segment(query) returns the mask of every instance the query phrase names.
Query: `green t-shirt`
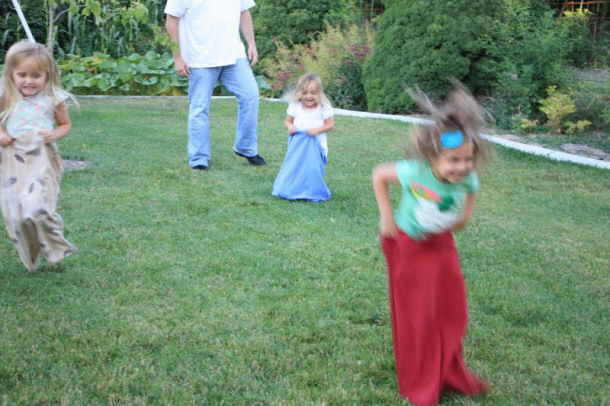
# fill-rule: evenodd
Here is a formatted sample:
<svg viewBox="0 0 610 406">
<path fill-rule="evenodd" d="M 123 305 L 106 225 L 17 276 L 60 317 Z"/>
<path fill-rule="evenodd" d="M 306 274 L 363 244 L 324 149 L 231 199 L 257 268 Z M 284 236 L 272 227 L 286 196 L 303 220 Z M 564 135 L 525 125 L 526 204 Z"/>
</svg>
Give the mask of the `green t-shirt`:
<svg viewBox="0 0 610 406">
<path fill-rule="evenodd" d="M 479 187 L 478 178 L 474 170 L 458 184 L 439 181 L 434 175 L 429 165 L 425 162 L 413 160 L 409 161 L 404 160 L 396 163 L 397 174 L 403 190 L 400 206 L 395 214 L 395 220 L 399 228 L 414 239 L 423 239 L 428 234 L 436 234 L 444 232 L 454 224 L 461 214 L 466 194 L 475 193 Z"/>
</svg>

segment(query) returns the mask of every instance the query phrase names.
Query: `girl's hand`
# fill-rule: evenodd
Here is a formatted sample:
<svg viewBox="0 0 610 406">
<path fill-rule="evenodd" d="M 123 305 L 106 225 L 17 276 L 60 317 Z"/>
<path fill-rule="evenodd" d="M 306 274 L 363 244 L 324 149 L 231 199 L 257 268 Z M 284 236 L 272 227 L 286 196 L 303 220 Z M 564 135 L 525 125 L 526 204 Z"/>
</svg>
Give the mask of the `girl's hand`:
<svg viewBox="0 0 610 406">
<path fill-rule="evenodd" d="M 295 126 L 291 124 L 286 126 L 289 134 L 293 134 L 297 132 L 297 130 Z"/>
<path fill-rule="evenodd" d="M 58 140 L 59 139 L 63 137 L 56 136 L 55 131 L 43 130 L 39 132 L 41 133 L 40 134 L 43 138 L 44 142 L 48 144 Z"/>
<path fill-rule="evenodd" d="M 463 230 L 469 222 L 472 217 L 476 196 L 473 192 L 466 195 L 462 215 L 452 226 L 450 231 L 455 232 L 459 232 Z"/>
<path fill-rule="evenodd" d="M 451 232 L 455 232 L 456 233 L 462 231 L 462 230 L 466 225 L 466 221 L 464 221 L 461 219 L 457 221 L 453 224 L 453 225 L 449 231 Z"/>
<path fill-rule="evenodd" d="M 13 142 L 14 139 L 7 134 L 3 132 L 4 133 L 0 133 L 0 146 L 5 147 L 9 145 Z"/>
<path fill-rule="evenodd" d="M 307 129 L 307 134 L 312 137 L 317 135 L 319 133 L 315 130 L 317 129 L 309 129 L 308 131 Z"/>
<path fill-rule="evenodd" d="M 388 220 L 380 219 L 379 226 L 379 232 L 382 237 L 390 238 L 394 238 L 397 236 L 398 230 L 398 229 L 394 220 L 392 219 Z"/>
</svg>

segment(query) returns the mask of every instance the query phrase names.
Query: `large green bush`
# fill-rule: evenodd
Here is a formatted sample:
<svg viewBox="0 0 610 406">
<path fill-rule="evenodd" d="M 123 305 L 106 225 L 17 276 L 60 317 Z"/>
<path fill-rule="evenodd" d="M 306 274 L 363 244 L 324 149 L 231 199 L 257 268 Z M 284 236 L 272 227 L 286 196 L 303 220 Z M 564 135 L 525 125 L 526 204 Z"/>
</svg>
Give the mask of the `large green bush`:
<svg viewBox="0 0 610 406">
<path fill-rule="evenodd" d="M 453 1 L 433 0 L 424 2 L 419 0 L 387 0 L 386 10 L 379 19 L 374 50 L 374 54 L 365 65 L 364 82 L 369 110 L 390 113 L 408 112 L 414 105 L 404 90 L 404 85 L 412 86 L 417 85 L 434 97 L 442 97 L 450 87 L 451 78 L 462 80 L 470 76 L 483 83 L 486 71 L 477 71 L 477 63 L 496 65 L 486 52 L 486 45 L 494 40 L 495 34 L 491 29 L 493 18 L 499 16 L 502 9 L 502 0 L 457 0 Z"/>
</svg>

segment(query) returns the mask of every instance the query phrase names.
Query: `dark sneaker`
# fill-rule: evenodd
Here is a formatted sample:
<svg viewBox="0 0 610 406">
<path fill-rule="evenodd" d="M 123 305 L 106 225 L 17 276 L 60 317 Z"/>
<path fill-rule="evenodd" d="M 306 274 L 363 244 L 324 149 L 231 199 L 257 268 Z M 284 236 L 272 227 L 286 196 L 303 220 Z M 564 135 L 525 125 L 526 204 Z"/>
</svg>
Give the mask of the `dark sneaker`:
<svg viewBox="0 0 610 406">
<path fill-rule="evenodd" d="M 197 165 L 193 167 L 192 168 L 192 169 L 197 170 L 203 171 L 207 171 L 208 170 L 208 166 L 204 165 Z"/>
<path fill-rule="evenodd" d="M 259 166 L 266 165 L 266 161 L 259 155 L 249 157 L 234 151 L 235 153 L 236 154 L 242 157 L 246 158 L 251 165 Z"/>
</svg>

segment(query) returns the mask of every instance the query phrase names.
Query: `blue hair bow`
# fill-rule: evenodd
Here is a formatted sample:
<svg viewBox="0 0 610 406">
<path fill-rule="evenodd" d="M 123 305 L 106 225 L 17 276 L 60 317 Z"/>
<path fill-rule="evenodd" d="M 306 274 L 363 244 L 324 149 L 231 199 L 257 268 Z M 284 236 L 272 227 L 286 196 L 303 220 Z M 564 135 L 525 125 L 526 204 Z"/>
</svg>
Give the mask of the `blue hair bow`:
<svg viewBox="0 0 610 406">
<path fill-rule="evenodd" d="M 456 148 L 462 145 L 464 141 L 464 138 L 462 132 L 458 130 L 448 132 L 443 132 L 440 137 L 442 146 L 444 148 Z"/>
</svg>

